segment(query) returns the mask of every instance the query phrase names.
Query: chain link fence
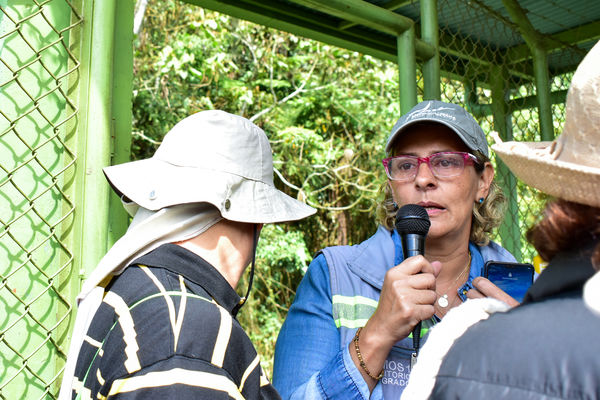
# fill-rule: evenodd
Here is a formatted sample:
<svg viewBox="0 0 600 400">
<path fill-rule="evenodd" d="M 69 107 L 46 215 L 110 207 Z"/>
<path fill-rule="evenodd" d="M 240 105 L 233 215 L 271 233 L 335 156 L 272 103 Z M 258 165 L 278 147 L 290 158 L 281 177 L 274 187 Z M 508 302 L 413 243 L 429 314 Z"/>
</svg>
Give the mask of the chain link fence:
<svg viewBox="0 0 600 400">
<path fill-rule="evenodd" d="M 516 25 L 498 11 L 485 6 L 483 2 L 458 0 L 462 3 L 468 4 L 467 13 L 462 12 L 463 8 L 456 6 L 455 0 L 438 0 L 438 15 L 444 15 L 446 26 L 439 25 L 440 61 L 442 71 L 441 92 L 442 100 L 462 105 L 473 114 L 488 135 L 488 143 L 495 143 L 488 133 L 493 130 L 499 132 L 502 140 L 541 141 L 539 117 L 532 63 L 523 61 L 509 63 L 506 49 L 495 48 L 485 42 L 486 37 L 505 43 L 507 47 L 515 46 L 523 41 Z M 537 252 L 525 239 L 526 230 L 539 218 L 547 197 L 542 193 L 516 180 L 504 164 L 492 155 L 492 160 L 496 166 L 496 179 L 502 187 L 509 200 L 505 223 L 499 229 L 495 239 L 501 243 L 523 262 L 533 262 Z M 553 127 L 555 136 L 561 133 L 564 122 L 566 93 L 573 73 L 562 73 L 551 78 Z M 480 21 L 478 32 L 464 33 L 462 27 L 469 25 L 467 21 Z M 413 4 L 414 20 L 419 23 L 419 2 Z M 574 58 L 582 55 L 582 50 L 573 47 L 571 54 Z M 420 81 L 418 97 L 419 101 L 423 100 L 422 84 Z M 489 63 L 489 59 L 495 59 L 497 63 Z"/>
<path fill-rule="evenodd" d="M 23 399 L 56 398 L 66 351 L 66 339 L 72 305 L 64 290 L 74 264 L 69 242 L 75 208 L 69 191 L 73 180 L 76 158 L 74 147 L 75 125 L 78 110 L 75 99 L 79 61 L 70 46 L 70 40 L 82 23 L 82 17 L 68 0 L 15 2 L 0 0 L 0 259 L 4 260 L 0 265 L 0 384 L 0 399 Z"/>
<path fill-rule="evenodd" d="M 77 262 L 73 255 L 73 225 L 75 210 L 73 187 L 77 149 L 77 130 L 80 63 L 73 37 L 79 36 L 83 21 L 79 1 L 59 0 L 35 0 L 18 2 L 0 1 L 0 225 L 0 252 L 4 262 L 0 264 L 0 349 L 0 399 L 29 399 L 56 398 L 64 360 L 73 307 L 69 285 L 80 277 L 73 270 Z M 509 47 L 522 40 L 517 28 L 510 20 L 476 0 L 456 0 L 470 4 L 468 13 L 456 13 L 455 0 L 438 0 L 438 13 L 446 13 L 448 24 L 440 27 L 440 39 L 442 74 L 442 100 L 460 104 L 473 113 L 486 132 L 499 131 L 504 140 L 541 140 L 532 66 L 521 60 L 506 64 L 506 51 L 485 44 L 485 35 L 500 36 Z M 498 178 L 509 198 L 506 223 L 499 229 L 496 239 L 523 261 L 531 262 L 536 252 L 524 239 L 525 230 L 538 218 L 545 199 L 543 194 L 518 182 L 502 164 L 494 159 Z M 554 134 L 560 133 L 564 122 L 564 99 L 573 73 L 561 73 L 552 78 Z M 467 20 L 480 20 L 480 35 L 463 33 L 460 29 Z M 423 100 L 423 78 L 418 65 L 418 99 Z M 415 1 L 413 19 L 419 23 L 419 5 Z M 581 52 L 574 48 L 573 57 L 579 56 Z"/>
</svg>

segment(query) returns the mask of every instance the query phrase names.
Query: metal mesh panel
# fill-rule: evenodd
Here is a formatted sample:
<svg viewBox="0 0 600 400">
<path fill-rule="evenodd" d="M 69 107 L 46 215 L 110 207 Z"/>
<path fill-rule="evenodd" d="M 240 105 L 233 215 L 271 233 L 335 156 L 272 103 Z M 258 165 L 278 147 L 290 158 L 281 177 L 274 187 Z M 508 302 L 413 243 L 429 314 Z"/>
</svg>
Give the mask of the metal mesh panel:
<svg viewBox="0 0 600 400">
<path fill-rule="evenodd" d="M 503 140 L 540 141 L 540 127 L 532 64 L 525 62 L 509 64 L 505 59 L 507 50 L 493 47 L 484 41 L 486 36 L 511 46 L 523 41 L 519 31 L 509 18 L 477 1 L 456 0 L 438 0 L 438 13 L 444 16 L 443 20 L 448 21 L 445 26 L 440 25 L 440 62 L 442 69 L 442 100 L 462 105 L 472 113 L 488 135 L 488 143 L 495 143 L 488 133 L 493 130 L 498 131 Z M 537 220 L 546 198 L 540 192 L 517 181 L 510 171 L 492 153 L 492 161 L 496 168 L 496 179 L 509 199 L 504 223 L 493 237 L 523 262 L 531 262 L 536 254 L 535 249 L 525 240 L 525 231 Z M 554 103 L 552 110 L 555 136 L 561 132 L 564 121 L 564 105 L 565 93 L 573 73 L 556 76 L 551 82 Z M 460 31 L 467 21 L 479 21 L 480 32 L 475 37 Z M 418 15 L 418 3 L 414 3 L 414 14 Z M 423 93 L 419 90 L 418 99 L 422 100 Z M 458 7 L 457 2 L 467 7 Z"/>
<path fill-rule="evenodd" d="M 76 150 L 77 89 L 79 74 L 79 59 L 72 45 L 82 26 L 82 17 L 77 5 L 67 0 L 32 0 L 15 2 L 0 0 L 0 225 L 0 258 L 6 261 L 0 264 L 0 399 L 28 398 L 56 398 L 66 351 L 65 346 L 72 308 L 68 286 L 79 277 L 74 275 L 73 242 L 74 193 Z M 508 48 L 522 42 L 521 35 L 508 17 L 476 0 L 438 0 L 438 13 L 445 15 L 447 23 L 440 27 L 440 58 L 442 69 L 442 99 L 462 105 L 474 115 L 486 132 L 498 130 L 505 140 L 540 140 L 539 118 L 531 63 L 523 60 L 506 62 L 506 49 L 493 47 L 486 42 L 486 37 L 502 38 Z M 536 251 L 523 240 L 525 231 L 537 218 L 545 198 L 541 193 L 517 181 L 501 162 L 491 159 L 496 164 L 497 178 L 509 197 L 506 221 L 494 237 L 523 261 L 531 261 Z M 573 74 L 557 74 L 552 79 L 554 133 L 560 133 L 564 121 L 564 94 Z M 466 21 L 480 21 L 478 31 L 468 34 L 460 30 Z M 417 99 L 423 100 L 423 74 L 417 71 Z M 412 15 L 419 16 L 419 3 L 414 1 Z"/>
<path fill-rule="evenodd" d="M 70 275 L 73 262 L 69 244 L 74 207 L 69 191 L 73 178 L 76 157 L 72 146 L 77 109 L 73 101 L 79 63 L 69 46 L 69 41 L 82 19 L 72 4 L 65 0 L 49 1 L 7 2 L 0 0 L 0 259 L 5 260 L 0 265 L 0 350 L 2 364 L 0 368 L 0 399 L 56 398 L 58 390 L 58 382 L 65 356 L 64 341 L 67 335 L 71 303 L 64 295 L 65 275 Z"/>
</svg>

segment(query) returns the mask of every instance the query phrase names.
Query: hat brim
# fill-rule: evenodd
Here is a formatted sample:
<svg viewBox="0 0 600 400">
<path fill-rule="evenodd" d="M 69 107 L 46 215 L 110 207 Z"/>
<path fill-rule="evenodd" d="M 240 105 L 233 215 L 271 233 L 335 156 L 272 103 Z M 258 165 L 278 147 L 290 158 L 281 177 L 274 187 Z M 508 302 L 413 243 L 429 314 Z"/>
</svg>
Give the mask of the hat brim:
<svg viewBox="0 0 600 400">
<path fill-rule="evenodd" d="M 505 142 L 494 144 L 492 148 L 504 163 L 508 166 L 515 176 L 522 180 L 526 184 L 552 196 L 574 202 L 598 207 L 600 206 L 600 168 L 595 168 L 562 161 L 544 156 L 543 150 L 549 146 L 552 142 Z"/>
<path fill-rule="evenodd" d="M 102 169 L 113 189 L 143 207 L 153 211 L 179 204 L 207 202 L 217 207 L 224 218 L 233 221 L 252 223 L 273 223 L 299 220 L 315 213 L 315 209 L 289 196 L 270 185 L 260 181 L 252 180 L 233 174 L 215 170 L 177 166 L 153 157 L 151 158 L 108 167 Z"/>
</svg>

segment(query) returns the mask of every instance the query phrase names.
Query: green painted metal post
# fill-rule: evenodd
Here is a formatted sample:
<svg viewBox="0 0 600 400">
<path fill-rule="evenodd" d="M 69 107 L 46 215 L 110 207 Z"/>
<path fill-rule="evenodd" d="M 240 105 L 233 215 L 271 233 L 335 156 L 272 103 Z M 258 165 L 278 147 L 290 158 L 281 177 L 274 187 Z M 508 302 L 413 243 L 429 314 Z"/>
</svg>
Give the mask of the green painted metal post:
<svg viewBox="0 0 600 400">
<path fill-rule="evenodd" d="M 547 54 L 548 41 L 543 34 L 537 31 L 527 17 L 527 13 L 521 6 L 517 0 L 501 0 L 511 18 L 517 25 L 523 37 L 533 56 L 534 74 L 537 94 L 541 136 L 543 140 L 549 141 L 554 139 L 550 90 L 549 69 Z"/>
<path fill-rule="evenodd" d="M 116 8 L 115 37 L 117 39 L 114 47 L 112 113 L 114 122 L 113 129 L 113 138 L 114 142 L 111 160 L 111 164 L 120 164 L 130 160 L 131 148 L 133 72 L 133 31 L 134 1 L 117 1 Z M 109 226 L 107 247 L 109 247 L 126 232 L 129 221 L 128 215 L 124 209 L 118 196 L 111 191 L 110 196 Z"/>
<path fill-rule="evenodd" d="M 541 138 L 545 141 L 552 141 L 554 138 L 554 134 L 550 92 L 551 90 L 548 70 L 549 68 L 547 52 L 539 46 L 532 49 L 533 57 L 535 81 L 537 94 L 540 126 Z"/>
<path fill-rule="evenodd" d="M 498 158 L 496 158 L 497 171 L 496 172 L 496 178 L 500 183 L 502 189 L 508 200 L 508 207 L 506 215 L 499 229 L 502 245 L 514 255 L 517 260 L 522 260 L 521 247 L 521 234 L 519 221 L 517 183 L 515 177 L 504 163 Z M 508 141 L 513 139 L 512 131 L 511 112 L 508 106 L 507 99 L 508 90 L 506 86 L 508 81 L 506 69 L 500 66 L 495 65 L 490 68 L 490 81 L 494 127 L 504 141 Z"/>
<path fill-rule="evenodd" d="M 399 75 L 400 93 L 400 106 L 401 114 L 407 113 L 413 106 L 417 104 L 416 64 L 415 47 L 415 31 L 413 26 L 400 35 L 397 39 Z"/>
<path fill-rule="evenodd" d="M 75 296 L 79 291 L 82 282 L 96 266 L 109 247 L 126 229 L 128 221 L 119 200 L 114 196 L 109 198 L 109 187 L 101 169 L 113 162 L 123 162 L 129 160 L 130 148 L 132 111 L 131 107 L 133 62 L 132 31 L 134 2 L 113 0 L 79 1 L 86 22 L 78 36 L 73 38 L 71 46 L 80 54 L 80 74 L 70 85 L 78 88 L 79 118 L 76 127 L 78 137 L 72 140 L 77 148 L 78 157 L 72 192 L 76 209 L 72 244 L 75 275 L 61 277 L 69 280 L 72 304 L 75 310 Z M 70 340 L 75 317 L 75 311 L 70 316 L 68 334 Z M 69 340 L 65 340 L 64 348 L 68 350 Z M 65 363 L 56 361 L 60 367 Z M 57 382 L 57 391 L 60 384 L 60 378 Z"/>
<path fill-rule="evenodd" d="M 113 132 L 112 97 L 113 87 L 113 60 L 115 37 L 116 0 L 96 0 L 85 4 L 84 15 L 92 16 L 86 20 L 82 46 L 81 89 L 80 101 L 81 105 L 79 130 L 81 138 L 78 144 L 78 166 L 76 195 L 77 201 L 77 220 L 75 234 L 79 239 L 74 248 L 75 263 L 79 270 L 81 282 L 93 270 L 107 249 L 109 202 L 109 189 L 101 169 L 110 164 L 111 138 Z"/>
<path fill-rule="evenodd" d="M 423 63 L 424 95 L 424 100 L 440 99 L 441 95 L 440 80 L 439 37 L 439 32 L 437 10 L 437 0 L 421 0 L 421 36 L 424 41 L 432 46 L 434 50 L 434 55 Z"/>
</svg>

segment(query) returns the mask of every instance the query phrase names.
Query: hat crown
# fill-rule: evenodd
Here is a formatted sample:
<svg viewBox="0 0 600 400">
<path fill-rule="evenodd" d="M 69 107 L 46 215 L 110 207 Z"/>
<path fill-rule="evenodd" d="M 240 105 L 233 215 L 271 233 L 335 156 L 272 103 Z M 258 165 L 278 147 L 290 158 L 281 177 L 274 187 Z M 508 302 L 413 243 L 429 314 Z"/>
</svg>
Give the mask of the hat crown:
<svg viewBox="0 0 600 400">
<path fill-rule="evenodd" d="M 153 157 L 176 166 L 217 171 L 237 175 L 244 178 L 262 182 L 273 186 L 273 168 L 271 148 L 267 137 L 263 130 L 243 117 L 218 110 L 208 110 L 199 112 L 187 117 L 179 122 L 168 132 Z"/>
<path fill-rule="evenodd" d="M 443 102 L 438 100 L 428 100 L 420 103 L 415 106 L 407 113 L 402 116 L 395 124 L 388 139 L 386 147 L 387 152 L 391 151 L 392 144 L 399 136 L 404 129 L 415 123 L 422 121 L 427 121 L 442 124 L 447 126 L 458 135 L 463 142 L 473 151 L 479 151 L 486 156 L 489 156 L 487 141 L 484 132 L 475 119 L 462 107 L 456 104 Z"/>
<path fill-rule="evenodd" d="M 567 97 L 565 124 L 563 131 L 553 142 L 497 142 L 493 147 L 497 154 L 518 178 L 527 184 L 552 196 L 566 200 L 595 207 L 600 207 L 600 124 L 600 68 L 600 42 L 597 42 L 580 63 L 572 78 Z"/>
<path fill-rule="evenodd" d="M 555 140 L 556 144 L 554 152 L 557 160 L 598 168 L 600 159 L 600 74 L 598 69 L 600 64 L 600 45 L 595 45 L 585 57 L 578 67 L 573 77 L 567 96 L 565 127 L 561 135 Z"/>
<path fill-rule="evenodd" d="M 198 112 L 182 120 L 169 131 L 153 157 L 107 167 L 103 171 L 114 190 L 121 196 L 141 207 L 153 212 L 168 207 L 193 203 L 209 203 L 218 209 L 222 217 L 228 220 L 249 223 L 270 223 L 297 220 L 313 214 L 316 210 L 278 190 L 273 183 L 274 170 L 271 149 L 268 139 L 261 129 L 243 117 L 216 110 Z"/>
</svg>

